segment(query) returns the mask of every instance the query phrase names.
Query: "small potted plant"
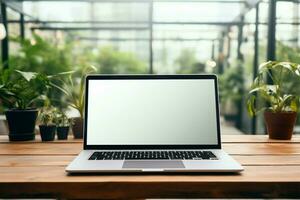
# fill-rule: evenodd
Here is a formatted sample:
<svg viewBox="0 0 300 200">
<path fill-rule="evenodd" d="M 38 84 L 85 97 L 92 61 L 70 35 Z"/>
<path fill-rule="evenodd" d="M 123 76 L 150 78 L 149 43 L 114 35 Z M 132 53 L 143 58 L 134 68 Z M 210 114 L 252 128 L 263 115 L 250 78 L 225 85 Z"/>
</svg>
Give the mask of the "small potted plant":
<svg viewBox="0 0 300 200">
<path fill-rule="evenodd" d="M 84 107 L 84 94 L 85 76 L 88 74 L 94 73 L 98 70 L 93 66 L 87 66 L 73 74 L 72 75 L 76 74 L 74 75 L 76 76 L 70 77 L 68 84 L 66 81 L 65 86 L 64 93 L 66 94 L 67 98 L 68 105 L 73 108 L 77 110 L 80 116 L 72 118 L 72 130 L 74 138 L 78 139 L 83 138 L 83 127 Z M 79 78 L 75 75 L 78 75 L 79 73 Z"/>
<path fill-rule="evenodd" d="M 42 141 L 53 141 L 55 137 L 56 127 L 56 126 L 54 122 L 55 116 L 54 112 L 52 108 L 45 108 L 41 110 L 39 116 L 40 126 L 39 124 L 40 133 Z"/>
<path fill-rule="evenodd" d="M 33 140 L 35 137 L 34 129 L 38 113 L 37 106 L 37 102 L 43 98 L 47 91 L 51 86 L 51 82 L 49 78 L 43 74 L 31 72 L 26 72 L 15 70 L 2 70 L 0 77 L 0 98 L 2 105 L 6 108 L 5 113 L 8 125 L 9 133 L 9 137 L 10 141 L 20 141 Z"/>
<path fill-rule="evenodd" d="M 72 120 L 68 118 L 66 114 L 62 111 L 57 111 L 56 113 L 55 120 L 57 128 L 57 138 L 60 140 L 66 140 L 68 137 L 68 135 L 70 127 Z"/>
<path fill-rule="evenodd" d="M 256 115 L 259 111 L 264 111 L 264 117 L 267 130 L 270 139 L 291 139 L 293 133 L 294 127 L 296 120 L 299 102 L 299 94 L 292 92 L 287 83 L 294 79 L 300 79 L 300 65 L 295 63 L 287 62 L 268 61 L 260 65 L 258 74 L 252 85 L 247 101 L 247 110 L 251 116 Z M 257 102 L 257 97 L 259 97 L 264 100 L 267 104 L 259 106 Z M 268 78 L 271 83 L 270 85 L 268 82 Z"/>
<path fill-rule="evenodd" d="M 45 99 L 48 91 L 52 88 L 60 90 L 64 90 L 60 86 L 53 82 L 60 77 L 71 73 L 73 72 L 65 72 L 54 75 L 46 75 L 41 73 L 31 72 L 27 72 L 16 70 L 10 69 L 0 70 L 0 99 L 2 104 L 6 109 L 5 113 L 8 125 L 9 133 L 9 137 L 10 141 L 22 141 L 31 140 L 35 139 L 35 135 L 34 131 L 38 112 L 37 108 L 41 106 Z"/>
</svg>

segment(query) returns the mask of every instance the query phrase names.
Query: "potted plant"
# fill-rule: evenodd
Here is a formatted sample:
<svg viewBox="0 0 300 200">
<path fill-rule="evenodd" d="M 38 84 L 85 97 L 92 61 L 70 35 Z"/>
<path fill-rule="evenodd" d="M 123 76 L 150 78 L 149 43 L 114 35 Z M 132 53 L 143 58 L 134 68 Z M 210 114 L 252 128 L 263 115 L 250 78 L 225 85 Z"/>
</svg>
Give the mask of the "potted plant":
<svg viewBox="0 0 300 200">
<path fill-rule="evenodd" d="M 40 125 L 39 124 L 40 133 L 42 141 L 53 141 L 55 137 L 56 127 L 55 122 L 54 124 L 55 114 L 52 108 L 45 108 L 43 109 L 42 109 L 39 115 Z"/>
<path fill-rule="evenodd" d="M 258 74 L 252 85 L 247 102 L 247 110 L 251 116 L 256 115 L 259 111 L 264 111 L 264 117 L 267 130 L 270 139 L 291 139 L 293 132 L 294 127 L 296 120 L 299 102 L 299 94 L 295 94 L 291 92 L 286 84 L 287 80 L 291 80 L 296 78 L 300 78 L 300 65 L 296 64 L 297 63 L 285 62 L 269 61 L 260 65 Z M 266 101 L 266 104 L 262 106 L 257 106 L 257 97 L 259 97 Z M 271 83 L 270 85 L 268 82 L 268 78 Z"/>
<path fill-rule="evenodd" d="M 55 120 L 57 128 L 57 138 L 60 140 L 64 140 L 68 138 L 68 136 L 70 125 L 72 121 L 72 120 L 68 118 L 66 114 L 62 111 L 57 111 L 56 113 Z"/>
<path fill-rule="evenodd" d="M 38 100 L 42 99 L 51 85 L 50 79 L 46 76 L 40 73 L 17 71 L 19 70 L 2 70 L 0 77 L 0 98 L 2 103 L 6 109 L 5 113 L 8 125 L 9 133 L 9 137 L 10 141 L 18 141 L 33 140 L 35 137 L 34 129 L 38 113 L 38 110 L 36 109 Z"/>
<path fill-rule="evenodd" d="M 85 67 L 76 74 L 79 74 L 79 78 L 74 77 L 69 79 L 69 83 L 65 83 L 66 89 L 63 91 L 67 91 L 64 93 L 67 95 L 67 99 L 69 106 L 70 106 L 78 111 L 79 115 L 80 116 L 72 118 L 72 130 L 74 138 L 78 139 L 83 138 L 83 127 L 84 107 L 84 95 L 85 75 L 88 74 L 94 73 L 98 70 L 93 66 L 89 66 Z"/>
</svg>

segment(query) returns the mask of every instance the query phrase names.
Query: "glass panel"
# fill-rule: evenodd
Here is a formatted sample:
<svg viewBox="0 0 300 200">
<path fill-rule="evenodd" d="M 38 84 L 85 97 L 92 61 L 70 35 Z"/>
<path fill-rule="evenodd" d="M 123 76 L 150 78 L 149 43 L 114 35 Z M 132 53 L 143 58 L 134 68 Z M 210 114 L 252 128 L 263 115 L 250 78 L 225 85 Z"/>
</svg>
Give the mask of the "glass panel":
<svg viewBox="0 0 300 200">
<path fill-rule="evenodd" d="M 240 13 L 242 8 L 243 8 L 243 4 L 239 4 L 235 3 L 234 4 L 228 3 L 202 2 L 192 2 L 156 2 L 154 5 L 154 21 L 177 22 L 224 22 L 233 21 L 238 14 Z"/>
<path fill-rule="evenodd" d="M 152 59 L 153 74 L 181 74 L 214 73 L 220 77 L 221 109 L 223 132 L 239 134 L 251 132 L 251 120 L 248 116 L 245 107 L 246 95 L 253 79 L 254 57 L 255 9 L 250 1 L 233 1 L 229 0 L 213 1 L 154 1 L 152 14 L 149 1 L 25 1 L 23 4 L 24 12 L 33 17 L 26 17 L 27 22 L 25 26 L 26 33 L 27 49 L 18 42 L 10 42 L 10 55 L 16 66 L 26 63 L 27 69 L 37 70 L 47 73 L 56 73 L 89 65 L 93 65 L 98 69 L 97 73 L 149 73 Z M 300 62 L 299 19 L 299 8 L 298 3 L 277 1 L 277 22 L 276 31 L 277 59 Z M 260 1 L 259 18 L 258 63 L 266 62 L 268 18 L 268 1 Z M 8 29 L 10 37 L 20 37 L 19 13 L 8 8 L 8 17 L 11 22 Z M 261 115 L 257 117 L 258 133 L 265 132 Z M 29 52 L 36 48 L 41 48 L 27 57 L 25 51 Z"/>
</svg>

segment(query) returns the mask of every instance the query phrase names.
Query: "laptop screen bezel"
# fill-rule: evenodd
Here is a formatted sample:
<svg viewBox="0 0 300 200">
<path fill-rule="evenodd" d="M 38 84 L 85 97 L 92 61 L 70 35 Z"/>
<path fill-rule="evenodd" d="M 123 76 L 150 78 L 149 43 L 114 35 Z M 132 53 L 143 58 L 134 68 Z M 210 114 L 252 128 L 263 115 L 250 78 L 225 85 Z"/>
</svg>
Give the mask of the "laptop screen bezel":
<svg viewBox="0 0 300 200">
<path fill-rule="evenodd" d="M 96 150 L 94 149 L 103 150 L 115 150 L 148 149 L 221 149 L 221 140 L 219 112 L 219 106 L 218 85 L 217 76 L 212 74 L 208 75 L 206 74 L 204 75 L 87 75 L 85 83 L 85 99 L 84 125 L 84 150 Z M 189 145 L 191 144 L 185 145 L 161 145 L 157 144 L 153 145 L 125 145 L 127 144 L 121 145 L 87 145 L 87 139 L 88 105 L 88 95 L 89 81 L 92 80 L 143 80 L 145 79 L 151 80 L 162 79 L 183 79 L 181 80 L 188 79 L 200 79 L 198 80 L 207 79 L 214 80 L 215 92 L 216 117 L 217 127 L 217 144 L 213 145 Z"/>
</svg>

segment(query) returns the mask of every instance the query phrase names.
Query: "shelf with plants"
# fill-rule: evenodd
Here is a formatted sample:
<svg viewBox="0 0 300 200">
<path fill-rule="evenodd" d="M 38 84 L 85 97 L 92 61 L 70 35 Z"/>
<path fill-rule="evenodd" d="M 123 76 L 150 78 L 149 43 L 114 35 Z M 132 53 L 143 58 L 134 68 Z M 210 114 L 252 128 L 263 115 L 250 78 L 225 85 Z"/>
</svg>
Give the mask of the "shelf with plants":
<svg viewBox="0 0 300 200">
<path fill-rule="evenodd" d="M 42 106 L 44 102 L 47 97 L 48 91 L 52 88 L 60 88 L 52 81 L 61 76 L 65 74 L 59 74 L 52 76 L 48 76 L 44 74 L 35 72 L 27 72 L 16 70 L 9 69 L 7 70 L 2 70 L 0 74 L 0 96 L 1 102 L 5 109 L 5 115 L 7 120 L 9 132 L 9 139 L 12 141 L 34 140 L 35 136 L 35 127 L 38 114 L 38 109 Z"/>
</svg>

